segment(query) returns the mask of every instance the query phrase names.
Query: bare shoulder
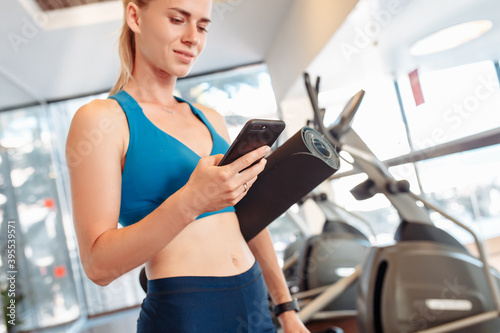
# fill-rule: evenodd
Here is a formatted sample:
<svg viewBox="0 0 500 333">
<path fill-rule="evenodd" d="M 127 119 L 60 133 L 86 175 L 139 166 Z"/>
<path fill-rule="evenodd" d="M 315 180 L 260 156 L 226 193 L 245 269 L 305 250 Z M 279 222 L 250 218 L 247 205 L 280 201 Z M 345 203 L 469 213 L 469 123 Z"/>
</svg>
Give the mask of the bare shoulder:
<svg viewBox="0 0 500 333">
<path fill-rule="evenodd" d="M 194 106 L 201 110 L 206 117 L 209 121 L 214 127 L 217 132 L 225 139 L 226 139 L 229 143 L 230 139 L 228 132 L 226 123 L 224 117 L 219 113 L 215 110 L 199 104 L 195 104 Z"/>
<path fill-rule="evenodd" d="M 121 155 L 126 141 L 128 130 L 127 120 L 123 111 L 115 100 L 108 99 L 106 100 L 95 100 L 79 108 L 73 117 L 69 131 L 66 146 L 67 150 L 76 150 L 83 152 L 79 155 L 86 156 L 93 152 L 106 148 L 111 149 Z"/>
<path fill-rule="evenodd" d="M 102 100 L 96 99 L 78 109 L 73 118 L 70 129 L 70 134 L 84 134 L 85 131 L 97 131 L 103 135 L 113 132 L 115 134 L 123 134 L 127 129 L 127 120 L 123 111 L 117 101 L 110 99 Z"/>
<path fill-rule="evenodd" d="M 114 122 L 121 120 L 126 120 L 125 115 L 116 101 L 111 99 L 102 100 L 96 99 L 87 104 L 84 105 L 78 109 L 73 118 L 73 123 L 84 125 L 107 127 L 112 126 Z"/>
</svg>

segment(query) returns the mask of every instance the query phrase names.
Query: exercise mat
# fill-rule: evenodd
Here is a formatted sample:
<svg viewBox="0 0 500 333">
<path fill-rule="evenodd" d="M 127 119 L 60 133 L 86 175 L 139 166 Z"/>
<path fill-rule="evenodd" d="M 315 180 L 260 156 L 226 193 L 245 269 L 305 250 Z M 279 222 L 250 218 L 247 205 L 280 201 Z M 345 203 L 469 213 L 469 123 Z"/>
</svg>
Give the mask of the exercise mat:
<svg viewBox="0 0 500 333">
<path fill-rule="evenodd" d="M 246 241 L 250 240 L 293 205 L 309 193 L 316 187 L 339 169 L 340 163 L 338 154 L 329 142 L 317 131 L 308 127 L 304 127 L 267 157 L 267 163 L 264 169 L 243 199 L 235 205 L 242 233 Z"/>
</svg>

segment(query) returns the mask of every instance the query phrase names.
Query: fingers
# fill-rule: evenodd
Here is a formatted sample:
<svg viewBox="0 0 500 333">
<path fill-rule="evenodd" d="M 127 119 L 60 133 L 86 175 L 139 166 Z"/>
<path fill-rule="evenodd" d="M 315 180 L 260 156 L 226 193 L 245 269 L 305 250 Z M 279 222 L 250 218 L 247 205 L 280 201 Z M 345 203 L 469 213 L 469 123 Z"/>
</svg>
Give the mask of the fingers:
<svg viewBox="0 0 500 333">
<path fill-rule="evenodd" d="M 237 173 L 253 164 L 255 162 L 262 158 L 270 151 L 270 147 L 268 146 L 263 146 L 250 152 L 244 155 L 233 162 L 233 163 L 229 164 L 229 166 L 234 173 Z"/>
<path fill-rule="evenodd" d="M 256 176 L 254 177 L 248 181 L 244 183 L 248 184 L 247 185 L 248 190 L 249 190 L 257 179 L 258 177 Z"/>
<path fill-rule="evenodd" d="M 223 155 L 215 155 L 202 158 L 191 175 L 190 179 L 186 185 L 192 196 L 201 197 L 199 201 L 202 207 L 198 207 L 200 211 L 215 211 L 227 206 L 234 205 L 244 197 L 256 180 L 259 173 L 261 173 L 265 166 L 267 161 L 263 158 L 270 149 L 264 146 L 249 153 L 241 157 L 232 163 L 222 166 L 218 166 Z M 204 194 L 209 187 L 210 191 L 208 196 Z M 255 161 L 259 162 L 250 167 Z M 241 172 L 239 171 L 248 168 Z"/>
<path fill-rule="evenodd" d="M 247 181 L 245 181 L 242 185 L 243 190 L 242 194 L 246 194 L 246 192 L 248 192 L 254 183 L 257 179 L 257 176 L 256 176 L 251 179 Z"/>
<path fill-rule="evenodd" d="M 240 184 L 247 183 L 250 187 L 256 179 L 258 175 L 263 171 L 267 162 L 267 160 L 263 158 L 257 163 L 257 164 L 235 175 L 235 179 L 236 181 L 242 183 Z"/>
<path fill-rule="evenodd" d="M 238 202 L 247 194 L 251 187 L 257 179 L 257 176 L 254 177 L 246 182 L 243 183 L 240 187 L 241 192 L 236 199 L 236 202 Z"/>
<path fill-rule="evenodd" d="M 237 201 L 241 200 L 251 188 L 257 179 L 257 176 L 254 177 L 241 183 L 241 184 L 237 189 L 239 193 L 237 197 Z"/>
<path fill-rule="evenodd" d="M 250 190 L 254 183 L 257 179 L 259 174 L 264 170 L 267 160 L 262 158 L 257 164 L 239 173 L 234 176 L 235 181 L 241 184 L 241 188 L 243 188 L 241 198 Z M 246 184 L 246 192 L 244 184 Z"/>
</svg>

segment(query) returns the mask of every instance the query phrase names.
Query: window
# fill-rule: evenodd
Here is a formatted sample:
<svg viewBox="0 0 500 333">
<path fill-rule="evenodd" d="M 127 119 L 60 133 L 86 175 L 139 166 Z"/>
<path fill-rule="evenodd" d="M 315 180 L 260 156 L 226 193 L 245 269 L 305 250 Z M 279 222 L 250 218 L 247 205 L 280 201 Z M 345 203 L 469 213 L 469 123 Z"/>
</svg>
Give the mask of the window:
<svg viewBox="0 0 500 333">
<path fill-rule="evenodd" d="M 405 112 L 407 116 L 411 137 L 416 150 L 425 148 L 464 137 L 498 127 L 500 123 L 500 114 L 497 109 L 500 104 L 500 92 L 497 73 L 493 62 L 485 61 L 432 72 L 425 72 L 420 74 L 420 81 L 423 95 L 425 102 L 416 107 L 408 77 L 398 79 Z"/>
<path fill-rule="evenodd" d="M 498 110 L 500 103 L 500 93 L 497 69 L 492 61 L 484 61 L 432 72 L 425 72 L 420 75 L 421 86 L 425 102 L 419 106 L 415 105 L 408 78 L 402 78 L 398 81 L 412 139 L 416 150 L 430 147 L 496 128 L 500 126 L 500 114 Z M 499 221 L 499 213 L 495 207 L 498 203 L 498 178 L 496 168 L 500 162 L 499 156 L 500 147 L 498 145 L 472 151 L 455 154 L 417 163 L 421 185 L 426 196 L 460 221 L 467 224 L 483 238 L 491 238 L 499 235 L 492 226 Z M 463 243 L 469 243 L 473 240 L 468 233 L 437 213 L 431 213 L 431 217 L 438 226 L 450 232 Z"/>
<path fill-rule="evenodd" d="M 80 315 L 77 289 L 73 271 L 74 263 L 68 250 L 66 231 L 63 222 L 64 208 L 58 195 L 57 172 L 52 161 L 52 147 L 49 120 L 42 106 L 37 106 L 24 109 L 0 113 L 0 122 L 1 184 L 0 189 L 0 227 L 2 238 L 6 237 L 11 227 L 15 232 L 15 262 L 13 267 L 7 259 L 7 241 L 2 240 L 0 282 L 1 291 L 6 290 L 7 272 L 15 270 L 15 295 L 8 298 L 16 300 L 16 328 L 27 330 L 56 325 L 74 320 Z"/>
<path fill-rule="evenodd" d="M 326 106 L 325 125 L 332 123 L 341 111 L 349 98 L 360 89 L 366 90 L 364 97 L 353 121 L 352 127 L 378 158 L 384 160 L 409 153 L 410 150 L 399 105 L 392 80 L 387 77 L 374 77 L 373 79 L 358 83 L 356 89 L 350 89 L 352 93 L 344 97 L 344 101 L 335 103 L 328 103 L 328 95 L 321 95 L 320 106 Z M 336 203 L 350 211 L 358 213 L 371 223 L 379 241 L 383 242 L 392 238 L 400 221 L 397 213 L 385 196 L 378 194 L 368 200 L 358 201 L 351 195 L 349 191 L 367 178 L 365 173 L 346 177 L 332 181 L 332 187 Z M 416 180 L 415 171 L 412 166 L 400 166 L 390 170 L 394 177 L 398 179 L 409 179 L 412 185 L 412 189 L 418 192 L 418 184 Z M 339 174 L 352 168 L 346 161 L 341 160 L 342 167 Z"/>
<path fill-rule="evenodd" d="M 409 147 L 396 94 L 395 95 L 393 82 L 389 77 L 381 76 L 376 76 L 368 80 L 355 84 L 357 85 L 342 90 L 342 92 L 333 91 L 320 94 L 320 106 L 326 108 L 325 121 L 325 125 L 332 124 L 344 107 L 347 102 L 355 93 L 361 89 L 365 90 L 365 94 L 353 121 L 352 127 L 367 144 L 369 147 L 379 159 L 383 160 L 409 153 Z M 346 94 L 345 91 L 350 91 L 350 94 Z"/>
<path fill-rule="evenodd" d="M 496 128 L 500 125 L 500 115 L 497 111 L 500 104 L 500 93 L 497 71 L 492 62 L 482 62 L 433 72 L 422 73 L 420 77 L 425 103 L 416 107 L 408 78 L 401 78 L 398 82 L 411 137 L 415 151 Z M 467 224 L 484 239 L 499 236 L 494 226 L 499 220 L 499 213 L 497 207 L 499 198 L 497 170 L 500 162 L 499 156 L 500 146 L 494 146 L 420 162 L 416 164 L 419 172 L 418 178 L 412 163 L 390 168 L 391 174 L 397 179 L 406 179 L 410 181 L 412 191 L 420 194 L 420 186 L 424 195 L 461 221 Z M 392 236 L 399 222 L 397 213 L 387 199 L 380 194 L 358 203 L 348 192 L 354 186 L 366 179 L 366 175 L 354 175 L 335 180 L 332 184 L 337 203 L 364 216 L 374 222 L 374 227 L 379 237 Z M 364 127 L 360 126 L 363 114 L 363 104 L 367 101 L 366 96 L 352 126 L 381 160 L 408 153 L 408 146 L 403 144 L 404 149 L 396 149 L 397 153 L 392 155 L 393 146 L 385 143 L 377 136 L 393 132 L 392 128 L 397 128 L 395 133 L 399 133 L 405 128 L 396 113 L 388 114 L 382 104 L 373 103 L 370 108 L 379 112 L 368 116 Z M 440 227 L 448 231 L 462 243 L 469 243 L 473 240 L 468 233 L 436 213 L 431 211 L 431 219 Z M 399 120 L 390 127 L 384 127 L 385 120 L 390 118 Z M 400 136 L 388 137 L 388 141 L 401 140 Z M 382 96 L 375 87 L 371 87 L 376 94 Z M 387 88 L 388 97 L 383 100 L 392 99 Z M 370 90 L 365 89 L 367 97 Z"/>
<path fill-rule="evenodd" d="M 371 198 L 361 201 L 356 200 L 349 191 L 367 178 L 365 173 L 346 177 L 332 181 L 332 188 L 335 195 L 335 203 L 347 210 L 355 213 L 361 216 L 370 223 L 375 235 L 365 234 L 368 236 L 374 236 L 378 243 L 384 243 L 392 239 L 399 224 L 400 220 L 398 213 L 385 196 L 381 194 L 377 194 Z"/>
<path fill-rule="evenodd" d="M 244 124 L 248 120 L 254 118 L 279 119 L 274 93 L 271 85 L 271 81 L 265 65 L 255 65 L 241 68 L 234 70 L 196 77 L 183 79 L 178 80 L 175 94 L 193 103 L 199 103 L 205 106 L 213 108 L 225 117 L 231 139 L 234 140 Z"/>
<path fill-rule="evenodd" d="M 486 239 L 500 236 L 500 186 L 500 145 L 493 146 L 425 161 L 418 164 L 421 183 L 426 196 L 451 215 L 467 225 L 478 234 L 480 238 Z M 469 233 L 451 223 L 436 213 L 432 213 L 431 216 L 438 226 L 450 232 L 463 243 L 470 243 L 474 241 Z"/>
</svg>

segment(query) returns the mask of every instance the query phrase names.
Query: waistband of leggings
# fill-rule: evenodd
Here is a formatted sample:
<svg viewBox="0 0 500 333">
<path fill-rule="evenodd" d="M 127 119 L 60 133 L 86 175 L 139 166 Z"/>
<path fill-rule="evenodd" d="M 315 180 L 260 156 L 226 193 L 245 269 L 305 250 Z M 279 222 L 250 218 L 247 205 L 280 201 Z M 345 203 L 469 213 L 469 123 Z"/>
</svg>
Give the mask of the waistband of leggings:
<svg viewBox="0 0 500 333">
<path fill-rule="evenodd" d="M 148 296 L 152 296 L 162 294 L 193 292 L 197 292 L 212 291 L 224 289 L 238 289 L 250 284 L 257 280 L 262 274 L 261 268 L 257 261 L 255 261 L 252 267 L 248 270 L 240 274 L 231 276 L 187 276 L 171 277 L 149 280 L 147 283 Z"/>
</svg>

